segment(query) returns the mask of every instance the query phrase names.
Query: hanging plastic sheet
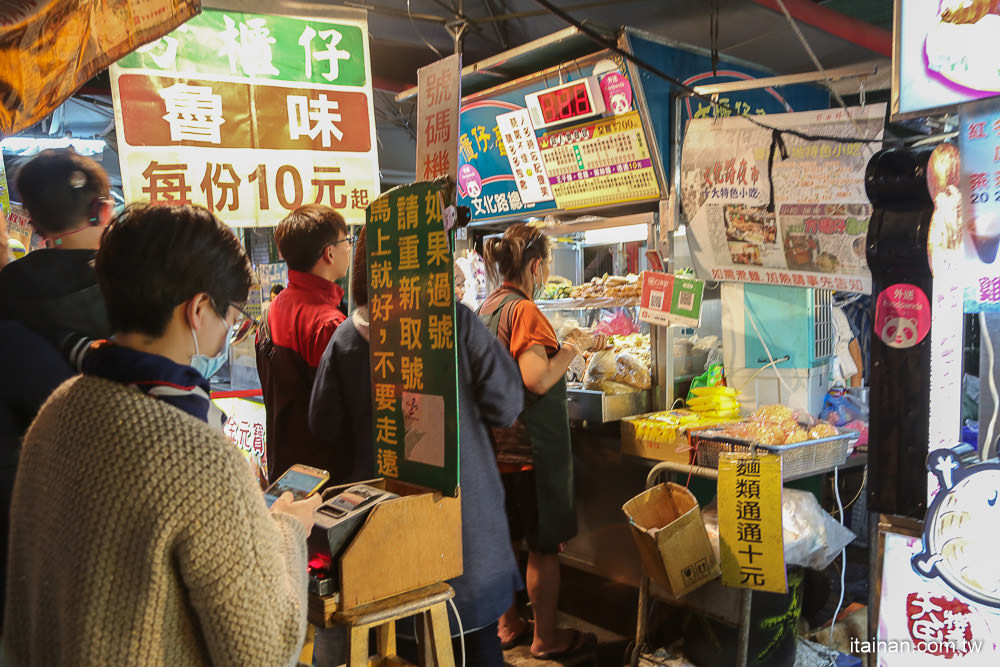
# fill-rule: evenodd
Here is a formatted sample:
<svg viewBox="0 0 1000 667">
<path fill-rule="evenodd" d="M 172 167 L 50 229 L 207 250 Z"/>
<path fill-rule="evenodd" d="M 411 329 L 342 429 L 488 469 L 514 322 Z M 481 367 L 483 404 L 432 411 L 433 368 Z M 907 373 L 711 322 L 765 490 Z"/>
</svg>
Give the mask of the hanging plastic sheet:
<svg viewBox="0 0 1000 667">
<path fill-rule="evenodd" d="M 97 73 L 129 52 L 169 32 L 202 10 L 200 0 L 0 0 L 0 135 L 15 134 L 41 120 Z"/>
</svg>

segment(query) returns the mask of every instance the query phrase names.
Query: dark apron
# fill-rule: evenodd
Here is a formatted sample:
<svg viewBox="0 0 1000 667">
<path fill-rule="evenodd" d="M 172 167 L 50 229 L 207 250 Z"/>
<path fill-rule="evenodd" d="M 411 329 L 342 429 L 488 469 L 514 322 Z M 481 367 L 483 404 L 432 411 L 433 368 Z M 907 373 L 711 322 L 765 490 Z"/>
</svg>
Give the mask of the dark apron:
<svg viewBox="0 0 1000 667">
<path fill-rule="evenodd" d="M 564 375 L 543 395 L 535 394 L 525 389 L 525 407 L 519 417 L 528 434 L 533 462 L 536 491 L 538 520 L 536 549 L 543 553 L 555 553 L 559 545 L 576 535 L 577 531 L 573 489 L 573 458 L 569 428 L 566 381 Z M 480 314 L 481 320 L 494 335 L 498 335 L 502 315 L 506 307 L 526 297 L 512 292 L 504 298 L 492 314 Z"/>
</svg>

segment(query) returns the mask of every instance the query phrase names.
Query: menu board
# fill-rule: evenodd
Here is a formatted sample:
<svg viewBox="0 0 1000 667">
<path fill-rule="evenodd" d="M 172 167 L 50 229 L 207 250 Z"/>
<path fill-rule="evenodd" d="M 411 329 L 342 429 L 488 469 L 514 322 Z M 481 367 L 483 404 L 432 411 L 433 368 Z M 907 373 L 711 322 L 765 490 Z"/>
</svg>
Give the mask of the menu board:
<svg viewBox="0 0 1000 667">
<path fill-rule="evenodd" d="M 649 148 L 645 138 L 638 112 L 634 111 L 623 115 L 547 133 L 539 139 L 539 145 L 558 208 L 565 210 L 648 199 L 659 197 L 660 191 Z"/>
<path fill-rule="evenodd" d="M 363 223 L 365 209 L 379 191 L 379 184 L 366 19 L 355 14 L 331 20 L 318 16 L 307 19 L 232 11 L 206 10 L 171 33 L 128 54 L 111 69 L 117 133 L 124 193 L 127 201 L 171 204 L 194 203 L 208 207 L 231 226 L 274 226 L 291 211 L 306 203 L 324 204 L 338 210 L 349 223 Z"/>
<path fill-rule="evenodd" d="M 864 173 L 868 160 L 880 146 L 885 105 L 870 105 L 865 109 L 834 110 L 773 115 L 767 117 L 767 125 L 810 135 L 822 135 L 831 139 L 811 141 L 787 133 L 783 138 L 788 158 L 783 160 L 776 146 L 770 178 L 767 172 L 773 133 L 741 117 L 690 120 L 683 147 L 681 186 L 682 207 L 689 226 L 688 238 L 698 275 L 704 279 L 822 288 L 867 293 L 871 292 L 871 277 L 865 257 L 865 242 L 872 209 L 864 189 Z"/>
<path fill-rule="evenodd" d="M 395 188 L 376 199 L 367 210 L 366 244 L 369 281 L 370 353 L 373 396 L 373 429 L 377 474 L 399 479 L 456 495 L 459 483 L 457 372 L 453 257 L 442 215 L 444 185 L 423 182 Z"/>
</svg>

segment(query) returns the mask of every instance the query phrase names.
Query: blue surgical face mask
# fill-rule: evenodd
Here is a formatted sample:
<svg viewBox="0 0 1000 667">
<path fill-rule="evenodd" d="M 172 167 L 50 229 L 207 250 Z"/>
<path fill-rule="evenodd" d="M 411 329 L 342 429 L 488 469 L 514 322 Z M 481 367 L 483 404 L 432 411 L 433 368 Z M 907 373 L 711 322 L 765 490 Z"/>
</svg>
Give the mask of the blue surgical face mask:
<svg viewBox="0 0 1000 667">
<path fill-rule="evenodd" d="M 231 338 L 229 330 L 227 332 L 224 344 L 220 352 L 213 357 L 209 357 L 200 353 L 198 339 L 195 331 L 192 326 L 191 330 L 195 346 L 195 355 L 191 357 L 190 365 L 204 377 L 207 379 L 211 378 L 224 364 L 227 361 Z"/>
<path fill-rule="evenodd" d="M 534 287 L 532 296 L 532 300 L 535 301 L 539 300 L 544 293 L 545 289 L 545 283 L 537 282 Z"/>
</svg>

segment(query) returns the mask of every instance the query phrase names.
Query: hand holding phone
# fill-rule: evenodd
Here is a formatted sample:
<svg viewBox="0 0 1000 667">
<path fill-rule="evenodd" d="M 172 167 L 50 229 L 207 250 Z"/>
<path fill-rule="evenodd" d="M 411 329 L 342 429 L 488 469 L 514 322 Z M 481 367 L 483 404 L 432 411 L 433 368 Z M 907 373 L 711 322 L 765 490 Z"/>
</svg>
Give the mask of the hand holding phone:
<svg viewBox="0 0 1000 667">
<path fill-rule="evenodd" d="M 291 515 L 301 522 L 307 534 L 311 533 L 314 523 L 314 512 L 321 504 L 323 500 L 319 494 L 315 494 L 302 500 L 294 500 L 291 492 L 286 491 L 274 501 L 270 508 L 272 512 L 279 512 Z"/>
<path fill-rule="evenodd" d="M 286 492 L 291 492 L 294 500 L 302 500 L 312 495 L 329 480 L 329 473 L 324 470 L 301 464 L 296 464 L 291 467 L 264 491 L 266 504 L 270 507 L 279 496 Z"/>
</svg>

